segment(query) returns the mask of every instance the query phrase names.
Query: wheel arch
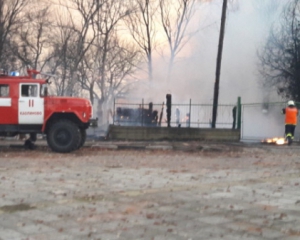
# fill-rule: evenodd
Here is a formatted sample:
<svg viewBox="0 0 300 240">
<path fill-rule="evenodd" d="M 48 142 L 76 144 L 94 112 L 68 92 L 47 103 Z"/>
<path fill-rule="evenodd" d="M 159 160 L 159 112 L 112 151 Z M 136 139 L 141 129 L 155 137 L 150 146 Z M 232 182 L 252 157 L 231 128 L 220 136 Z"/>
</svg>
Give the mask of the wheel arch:
<svg viewBox="0 0 300 240">
<path fill-rule="evenodd" d="M 76 114 L 72 113 L 53 113 L 45 123 L 43 127 L 43 132 L 47 134 L 48 131 L 51 125 L 52 124 L 62 119 L 66 119 L 73 122 L 75 124 L 80 128 L 84 129 L 88 128 L 88 124 L 81 121 Z"/>
</svg>

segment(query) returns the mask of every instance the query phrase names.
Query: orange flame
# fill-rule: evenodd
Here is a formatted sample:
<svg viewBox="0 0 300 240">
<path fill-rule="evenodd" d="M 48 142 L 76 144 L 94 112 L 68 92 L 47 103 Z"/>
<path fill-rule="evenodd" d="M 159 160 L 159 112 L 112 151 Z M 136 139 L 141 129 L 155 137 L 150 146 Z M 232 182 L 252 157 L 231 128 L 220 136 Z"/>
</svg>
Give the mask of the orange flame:
<svg viewBox="0 0 300 240">
<path fill-rule="evenodd" d="M 276 142 L 277 145 L 281 145 L 286 144 L 286 142 L 285 138 L 279 138 Z"/>
<path fill-rule="evenodd" d="M 287 143 L 287 142 L 285 138 L 283 137 L 273 137 L 275 138 L 271 138 L 265 139 L 261 142 L 266 143 L 280 145 L 288 144 Z"/>
</svg>

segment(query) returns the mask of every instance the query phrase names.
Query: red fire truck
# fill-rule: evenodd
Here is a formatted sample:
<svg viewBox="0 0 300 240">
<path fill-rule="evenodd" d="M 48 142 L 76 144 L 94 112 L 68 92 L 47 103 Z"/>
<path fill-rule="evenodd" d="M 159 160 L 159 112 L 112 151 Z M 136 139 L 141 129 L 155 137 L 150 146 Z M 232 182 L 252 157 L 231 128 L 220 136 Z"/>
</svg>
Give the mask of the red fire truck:
<svg viewBox="0 0 300 240">
<path fill-rule="evenodd" d="M 29 141 L 34 142 L 37 134 L 45 134 L 50 148 L 54 151 L 64 153 L 73 151 L 82 147 L 86 139 L 86 130 L 90 125 L 92 118 L 92 107 L 90 101 L 82 98 L 68 97 L 56 97 L 48 95 L 48 87 L 49 81 L 45 79 L 36 79 L 35 76 L 40 73 L 35 70 L 28 70 L 28 76 L 9 76 L 6 74 L 0 74 L 0 136 L 15 136 L 19 134 L 30 134 Z"/>
</svg>

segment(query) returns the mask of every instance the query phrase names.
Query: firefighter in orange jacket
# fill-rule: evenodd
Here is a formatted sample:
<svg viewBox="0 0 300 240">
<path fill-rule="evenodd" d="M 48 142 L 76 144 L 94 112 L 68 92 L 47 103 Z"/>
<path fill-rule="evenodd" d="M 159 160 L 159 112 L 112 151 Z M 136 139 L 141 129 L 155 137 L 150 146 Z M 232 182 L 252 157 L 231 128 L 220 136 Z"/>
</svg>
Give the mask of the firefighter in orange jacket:
<svg viewBox="0 0 300 240">
<path fill-rule="evenodd" d="M 287 104 L 288 105 L 286 108 L 282 109 L 282 113 L 285 114 L 285 137 L 292 140 L 294 138 L 294 134 L 295 128 L 297 124 L 298 109 L 297 108 L 295 105 L 294 101 L 290 100 Z M 290 141 L 289 143 L 291 143 Z"/>
</svg>

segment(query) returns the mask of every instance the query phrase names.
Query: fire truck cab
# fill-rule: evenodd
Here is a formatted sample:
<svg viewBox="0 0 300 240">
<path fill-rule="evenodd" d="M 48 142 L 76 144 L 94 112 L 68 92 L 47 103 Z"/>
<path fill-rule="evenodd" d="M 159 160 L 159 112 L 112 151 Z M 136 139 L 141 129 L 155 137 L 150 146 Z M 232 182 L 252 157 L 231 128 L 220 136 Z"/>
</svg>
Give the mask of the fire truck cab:
<svg viewBox="0 0 300 240">
<path fill-rule="evenodd" d="M 28 76 L 10 76 L 3 74 L 0 75 L 0 136 L 15 136 L 19 134 L 30 134 L 30 141 L 36 141 L 36 134 L 45 134 L 47 138 L 47 142 L 52 151 L 64 153 L 73 151 L 83 146 L 86 139 L 86 130 L 92 121 L 92 106 L 89 100 L 83 98 L 67 97 L 56 97 L 48 95 L 48 81 L 44 79 L 35 79 L 36 75 L 40 73 L 35 70 L 28 70 Z"/>
</svg>

